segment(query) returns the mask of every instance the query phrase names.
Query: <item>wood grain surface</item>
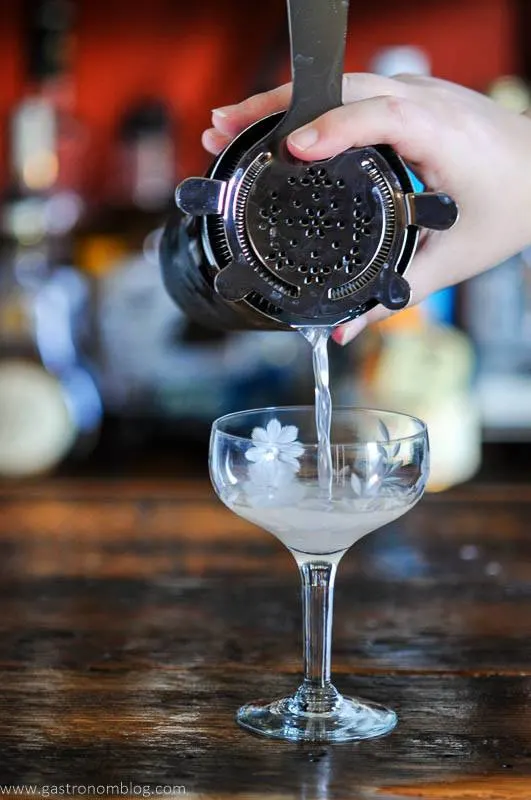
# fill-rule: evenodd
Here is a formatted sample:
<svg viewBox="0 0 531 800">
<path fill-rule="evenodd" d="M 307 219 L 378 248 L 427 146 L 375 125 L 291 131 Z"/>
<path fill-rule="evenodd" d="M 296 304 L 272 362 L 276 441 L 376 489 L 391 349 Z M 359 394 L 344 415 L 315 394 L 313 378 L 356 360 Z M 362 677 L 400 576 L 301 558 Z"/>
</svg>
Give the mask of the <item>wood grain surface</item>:
<svg viewBox="0 0 531 800">
<path fill-rule="evenodd" d="M 295 689 L 300 677 L 301 649 L 298 575 L 290 554 L 272 537 L 232 515 L 217 502 L 207 483 L 79 482 L 0 486 L 0 793 L 7 794 L 6 786 L 34 785 L 48 792 L 76 784 L 87 797 L 91 786 L 128 787 L 120 796 L 140 796 L 140 790 L 201 798 L 329 799 L 531 800 L 531 488 L 473 487 L 428 497 L 406 517 L 361 541 L 342 561 L 338 574 L 333 656 L 334 681 L 340 690 L 388 704 L 399 712 L 399 726 L 388 738 L 343 746 L 295 745 L 264 740 L 241 731 L 232 720 L 238 706 L 249 699 L 278 697 Z"/>
</svg>

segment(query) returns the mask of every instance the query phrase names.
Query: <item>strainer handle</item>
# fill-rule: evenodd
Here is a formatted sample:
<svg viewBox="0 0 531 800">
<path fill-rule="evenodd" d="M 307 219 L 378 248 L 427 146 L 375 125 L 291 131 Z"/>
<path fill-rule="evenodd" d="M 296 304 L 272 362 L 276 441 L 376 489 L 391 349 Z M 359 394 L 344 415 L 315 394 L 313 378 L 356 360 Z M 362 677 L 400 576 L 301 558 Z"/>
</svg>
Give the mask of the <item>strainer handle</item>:
<svg viewBox="0 0 531 800">
<path fill-rule="evenodd" d="M 327 111 L 339 107 L 342 103 L 342 83 L 346 34 L 347 33 L 349 0 L 287 0 L 290 38 L 293 93 L 290 107 L 273 133 L 275 140 L 280 141 L 299 127 L 312 121 Z"/>
</svg>

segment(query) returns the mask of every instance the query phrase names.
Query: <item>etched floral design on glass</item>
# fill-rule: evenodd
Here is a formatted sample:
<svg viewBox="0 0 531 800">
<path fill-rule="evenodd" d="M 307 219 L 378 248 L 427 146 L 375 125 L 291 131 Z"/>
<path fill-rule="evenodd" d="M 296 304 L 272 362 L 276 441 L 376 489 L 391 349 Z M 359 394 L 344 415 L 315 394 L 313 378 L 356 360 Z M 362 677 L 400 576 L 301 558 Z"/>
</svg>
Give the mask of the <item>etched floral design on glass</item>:
<svg viewBox="0 0 531 800">
<path fill-rule="evenodd" d="M 322 468 L 315 428 L 315 408 L 266 409 L 230 415 L 215 422 L 211 436 L 210 467 L 212 481 L 218 495 L 233 512 L 274 534 L 292 552 L 299 569 L 302 585 L 304 650 L 304 680 L 292 696 L 269 702 L 257 700 L 242 707 L 236 717 L 241 726 L 268 737 L 301 741 L 345 742 L 389 733 L 396 723 L 395 713 L 375 703 L 342 696 L 332 683 L 330 671 L 333 589 L 337 566 L 348 549 L 362 537 L 402 516 L 420 500 L 428 477 L 429 453 L 426 426 L 419 420 L 406 415 L 358 409 L 339 409 L 333 412 L 330 460 L 332 470 L 330 491 L 324 492 L 319 472 Z"/>
<path fill-rule="evenodd" d="M 300 468 L 299 458 L 303 455 L 304 449 L 297 440 L 298 430 L 294 425 L 282 426 L 277 419 L 273 419 L 264 427 L 255 427 L 251 434 L 252 446 L 246 450 L 245 457 L 250 463 L 248 469 L 248 480 L 243 483 L 243 489 L 252 507 L 281 507 L 292 502 L 295 496 L 300 502 L 304 494 L 304 489 L 296 479 L 296 475 Z"/>
</svg>

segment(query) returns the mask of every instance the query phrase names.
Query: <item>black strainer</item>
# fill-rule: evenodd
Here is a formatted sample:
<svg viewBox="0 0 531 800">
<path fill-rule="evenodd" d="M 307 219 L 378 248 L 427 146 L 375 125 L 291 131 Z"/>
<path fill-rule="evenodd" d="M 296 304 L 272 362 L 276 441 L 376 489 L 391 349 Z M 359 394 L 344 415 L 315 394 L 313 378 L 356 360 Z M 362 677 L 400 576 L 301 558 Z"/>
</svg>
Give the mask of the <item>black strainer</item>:
<svg viewBox="0 0 531 800">
<path fill-rule="evenodd" d="M 403 275 L 416 250 L 420 227 L 444 230 L 455 224 L 459 211 L 449 196 L 439 193 L 415 193 L 405 164 L 391 148 L 379 146 L 349 150 L 330 160 L 309 163 L 295 160 L 285 146 L 286 137 L 298 127 L 341 105 L 342 72 L 349 0 L 288 0 L 294 97 L 287 112 L 271 116 L 246 129 L 217 159 L 206 178 L 190 178 L 181 183 L 176 192 L 177 206 L 188 215 L 184 223 L 193 233 L 192 217 L 200 217 L 196 248 L 208 262 L 199 271 L 216 296 L 208 300 L 209 312 L 223 300 L 257 326 L 296 327 L 315 324 L 336 325 L 360 315 L 379 302 L 391 309 L 403 308 L 409 301 L 410 289 Z M 191 283 L 186 276 L 179 287 L 179 259 L 170 257 L 168 234 L 162 251 L 166 282 L 175 299 L 186 309 Z"/>
</svg>

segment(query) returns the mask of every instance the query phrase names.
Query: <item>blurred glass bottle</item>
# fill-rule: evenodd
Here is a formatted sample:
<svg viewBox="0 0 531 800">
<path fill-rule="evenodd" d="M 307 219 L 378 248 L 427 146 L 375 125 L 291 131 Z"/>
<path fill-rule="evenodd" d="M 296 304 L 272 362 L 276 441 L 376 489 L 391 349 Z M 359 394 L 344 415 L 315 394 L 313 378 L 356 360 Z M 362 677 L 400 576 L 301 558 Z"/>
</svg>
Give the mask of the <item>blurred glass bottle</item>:
<svg viewBox="0 0 531 800">
<path fill-rule="evenodd" d="M 466 282 L 462 289 L 462 313 L 463 323 L 474 342 L 477 355 L 477 385 L 483 423 L 488 439 L 503 440 L 521 436 L 525 430 L 531 429 L 531 247 L 505 261 L 493 269 Z M 531 92 L 526 82 L 518 76 L 501 76 L 488 87 L 487 94 L 500 105 L 515 113 L 526 113 L 531 105 Z"/>
<path fill-rule="evenodd" d="M 226 412 L 257 405 L 301 400 L 301 351 L 308 348 L 302 337 L 245 333 L 233 334 L 209 330 L 186 318 L 168 296 L 161 279 L 159 257 L 160 226 L 173 204 L 177 177 L 179 128 L 175 112 L 155 96 L 139 99 L 123 112 L 117 127 L 105 204 L 97 227 L 83 238 L 82 264 L 97 276 L 98 300 L 99 369 L 105 407 L 111 421 L 117 421 L 124 443 L 135 437 L 139 445 L 160 433 L 164 441 L 189 439 L 206 440 L 212 419 Z M 306 351 L 302 364 L 310 364 Z"/>
<path fill-rule="evenodd" d="M 94 444 L 101 417 L 101 401 L 83 351 L 90 337 L 90 287 L 71 262 L 72 234 L 82 215 L 80 158 L 84 143 L 82 129 L 70 115 L 71 87 L 66 66 L 70 43 L 72 4 L 64 0 L 44 0 L 26 4 L 24 40 L 26 47 L 29 92 L 14 109 L 11 120 L 10 154 L 11 182 L 1 208 L 2 247 L 0 265 L 0 476 L 26 477 L 53 469 L 70 455 L 84 453 Z"/>
<path fill-rule="evenodd" d="M 122 116 L 117 133 L 113 163 L 111 171 L 112 183 L 109 189 L 110 200 L 115 205 L 137 208 L 145 212 L 160 213 L 168 210 L 172 202 L 177 179 L 176 148 L 177 134 L 171 112 L 163 100 L 154 96 L 140 99 L 128 108 Z"/>
</svg>

